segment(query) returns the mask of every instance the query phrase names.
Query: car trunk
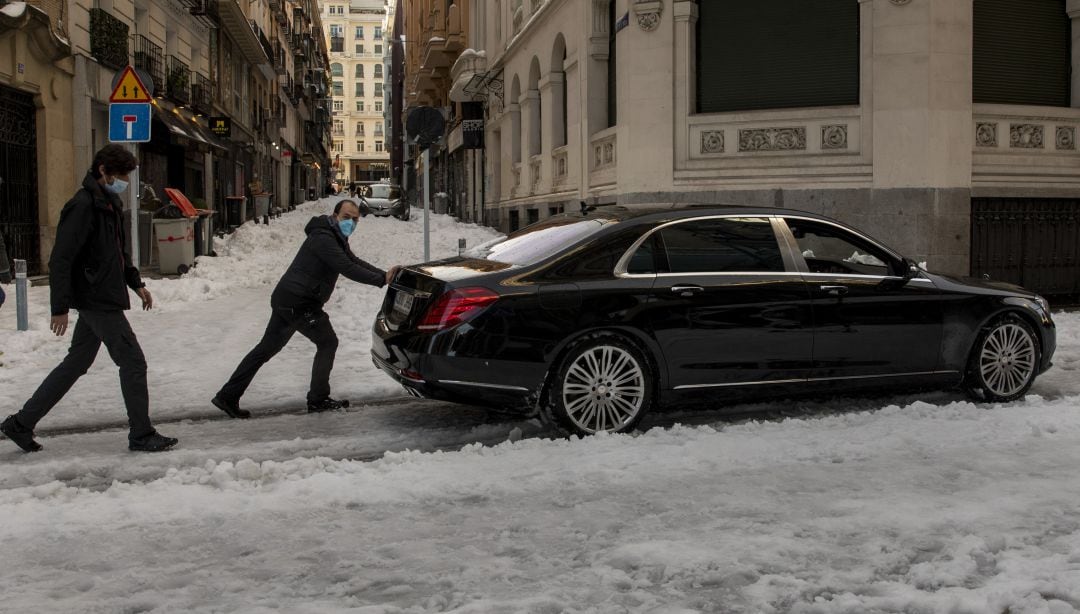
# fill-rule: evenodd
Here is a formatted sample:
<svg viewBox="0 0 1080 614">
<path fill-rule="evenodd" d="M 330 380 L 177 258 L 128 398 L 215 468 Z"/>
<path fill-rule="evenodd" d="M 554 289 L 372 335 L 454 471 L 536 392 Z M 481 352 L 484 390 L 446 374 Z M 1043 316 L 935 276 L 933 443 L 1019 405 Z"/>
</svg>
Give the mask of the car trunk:
<svg viewBox="0 0 1080 614">
<path fill-rule="evenodd" d="M 454 258 L 404 268 L 399 271 L 389 286 L 381 310 L 388 328 L 393 331 L 411 330 L 415 328 L 429 307 L 446 291 L 468 285 L 482 285 L 481 279 L 491 273 L 507 269 L 511 265 L 483 259 Z"/>
</svg>

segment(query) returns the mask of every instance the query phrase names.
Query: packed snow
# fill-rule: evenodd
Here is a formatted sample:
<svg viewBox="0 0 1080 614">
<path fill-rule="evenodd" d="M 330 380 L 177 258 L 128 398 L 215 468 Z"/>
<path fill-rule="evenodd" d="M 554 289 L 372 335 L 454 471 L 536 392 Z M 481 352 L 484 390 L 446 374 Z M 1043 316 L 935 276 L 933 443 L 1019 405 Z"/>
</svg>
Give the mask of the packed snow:
<svg viewBox="0 0 1080 614">
<path fill-rule="evenodd" d="M 243 403 L 257 415 L 249 421 L 226 420 L 207 400 L 259 337 L 268 317 L 268 294 L 299 246 L 307 219 L 332 207 L 327 198 L 264 225 L 246 224 L 181 279 L 151 280 L 156 309 L 129 313 L 149 360 L 152 412 L 162 432 L 182 440 L 177 450 L 157 455 L 129 454 L 116 370 L 105 355 L 38 428 L 45 451 L 27 455 L 0 439 L 0 602 L 2 611 L 91 612 L 623 613 L 630 612 L 1063 614 L 1080 610 L 1080 313 L 1057 312 L 1059 347 L 1052 370 L 1040 377 L 1027 398 L 1010 404 L 973 405 L 957 392 L 770 402 L 736 408 L 750 414 L 732 418 L 706 411 L 656 415 L 638 434 L 557 439 L 531 419 L 408 398 L 369 362 L 370 325 L 384 292 L 342 280 L 328 309 L 342 343 L 332 381 L 336 394 L 355 400 L 349 411 L 310 415 L 300 411 L 314 348 L 299 337 L 260 373 Z M 48 333 L 48 288 L 31 289 L 31 332 L 16 333 L 13 301 L 0 308 L 0 416 L 14 412 L 65 353 L 69 340 Z M 422 219 L 364 219 L 350 242 L 357 254 L 381 267 L 420 261 Z M 476 246 L 497 236 L 491 230 L 433 215 L 433 257 L 454 254 L 459 236 Z"/>
</svg>

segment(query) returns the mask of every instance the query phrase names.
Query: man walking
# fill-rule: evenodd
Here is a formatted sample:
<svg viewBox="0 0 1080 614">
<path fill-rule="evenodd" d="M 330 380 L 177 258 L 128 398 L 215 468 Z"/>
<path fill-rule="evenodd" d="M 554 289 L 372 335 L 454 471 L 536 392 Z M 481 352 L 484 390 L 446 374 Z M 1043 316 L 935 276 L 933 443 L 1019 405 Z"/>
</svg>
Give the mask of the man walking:
<svg viewBox="0 0 1080 614">
<path fill-rule="evenodd" d="M 129 449 L 135 451 L 163 451 L 175 445 L 178 439 L 161 436 L 150 423 L 145 357 L 123 311 L 130 308 L 128 287 L 139 295 L 144 310 L 152 309 L 153 301 L 124 247 L 120 194 L 127 188 L 129 173 L 138 166 L 134 155 L 119 145 L 107 145 L 97 153 L 80 189 L 62 210 L 50 262 L 51 330 L 59 337 L 68 329 L 70 308 L 76 309 L 79 314 L 67 356 L 46 378 L 20 411 L 0 423 L 0 431 L 27 452 L 40 450 L 42 446 L 34 440 L 33 431 L 37 424 L 63 397 L 93 363 L 102 343 L 118 366 L 122 391 L 129 419 Z"/>
<path fill-rule="evenodd" d="M 295 332 L 299 332 L 317 345 L 307 399 L 308 412 L 318 412 L 346 407 L 348 402 L 331 399 L 329 378 L 334 362 L 338 341 L 328 316 L 322 309 L 334 290 L 339 274 L 353 281 L 381 287 L 390 281 L 398 267 L 385 272 L 356 257 L 349 248 L 348 240 L 361 214 L 356 202 L 345 199 L 336 204 L 333 215 L 313 217 L 305 227 L 307 238 L 271 295 L 271 317 L 261 341 L 245 357 L 228 380 L 210 402 L 233 418 L 250 418 L 250 412 L 239 407 L 239 401 L 260 368 L 285 347 Z"/>
</svg>

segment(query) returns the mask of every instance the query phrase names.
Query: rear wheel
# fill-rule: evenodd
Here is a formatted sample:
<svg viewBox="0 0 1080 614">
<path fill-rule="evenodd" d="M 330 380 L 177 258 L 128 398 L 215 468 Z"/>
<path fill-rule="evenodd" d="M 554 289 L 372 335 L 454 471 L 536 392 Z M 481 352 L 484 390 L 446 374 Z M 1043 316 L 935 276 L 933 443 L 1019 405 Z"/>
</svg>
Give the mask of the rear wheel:
<svg viewBox="0 0 1080 614">
<path fill-rule="evenodd" d="M 1036 334 L 1026 322 L 1014 315 L 1005 315 L 983 330 L 976 343 L 969 361 L 965 382 L 969 394 L 981 400 L 1000 402 L 1015 400 L 1026 393 L 1035 379 L 1040 351 Z"/>
<path fill-rule="evenodd" d="M 652 376 L 648 363 L 640 350 L 622 337 L 611 334 L 591 335 L 576 343 L 563 359 L 548 392 L 542 413 L 548 422 L 566 434 L 587 435 L 602 432 L 628 432 L 636 426 L 651 406 L 653 387 Z"/>
</svg>

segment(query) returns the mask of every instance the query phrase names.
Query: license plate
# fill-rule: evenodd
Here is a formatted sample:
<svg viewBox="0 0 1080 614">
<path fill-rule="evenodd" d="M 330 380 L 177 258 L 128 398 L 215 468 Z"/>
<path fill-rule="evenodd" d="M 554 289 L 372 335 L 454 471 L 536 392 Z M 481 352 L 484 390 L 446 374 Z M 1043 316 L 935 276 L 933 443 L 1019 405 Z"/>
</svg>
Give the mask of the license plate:
<svg viewBox="0 0 1080 614">
<path fill-rule="evenodd" d="M 396 295 L 395 294 L 393 309 L 394 311 L 403 315 L 407 315 L 410 311 L 413 303 L 414 297 L 409 293 L 402 291 L 398 291 Z"/>
</svg>

